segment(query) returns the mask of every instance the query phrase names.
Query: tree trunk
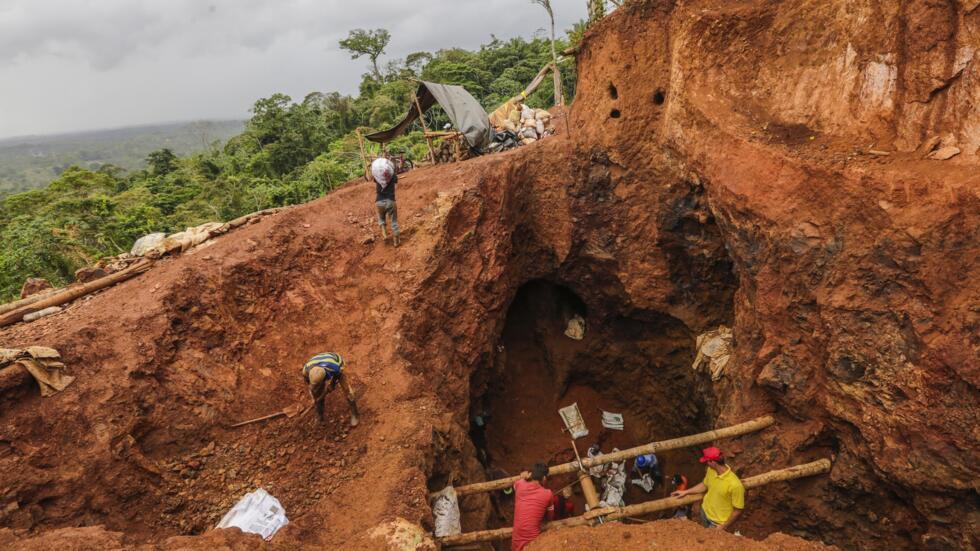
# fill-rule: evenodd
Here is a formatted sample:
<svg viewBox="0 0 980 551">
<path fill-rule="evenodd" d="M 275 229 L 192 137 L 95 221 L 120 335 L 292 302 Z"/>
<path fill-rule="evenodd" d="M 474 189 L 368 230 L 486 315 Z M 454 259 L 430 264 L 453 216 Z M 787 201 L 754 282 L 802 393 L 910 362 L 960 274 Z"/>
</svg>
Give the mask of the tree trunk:
<svg viewBox="0 0 980 551">
<path fill-rule="evenodd" d="M 551 25 L 551 46 L 552 60 L 554 68 L 553 76 L 554 90 L 554 101 L 555 105 L 564 105 L 564 100 L 561 85 L 561 78 L 558 65 L 557 53 L 555 46 L 555 25 L 553 12 L 549 4 L 548 9 Z"/>
</svg>

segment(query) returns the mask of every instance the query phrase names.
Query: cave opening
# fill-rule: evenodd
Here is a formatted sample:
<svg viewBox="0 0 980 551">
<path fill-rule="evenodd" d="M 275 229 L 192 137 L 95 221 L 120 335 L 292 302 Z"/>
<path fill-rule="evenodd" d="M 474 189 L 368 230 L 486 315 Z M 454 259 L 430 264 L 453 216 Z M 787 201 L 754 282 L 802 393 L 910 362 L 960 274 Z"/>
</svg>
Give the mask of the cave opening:
<svg viewBox="0 0 980 551">
<path fill-rule="evenodd" d="M 554 465 L 575 460 L 575 453 L 558 409 L 576 403 L 589 432 L 574 443 L 584 458 L 589 447 L 597 443 L 604 453 L 702 431 L 708 426 L 705 402 L 691 366 L 695 338 L 680 320 L 659 312 L 632 313 L 628 316 L 591 316 L 585 302 L 568 288 L 547 280 L 531 280 L 518 290 L 508 311 L 493 360 L 472 390 L 470 434 L 481 465 L 490 479 L 516 474 L 538 462 Z M 626 480 L 625 503 L 637 503 L 667 496 L 671 475 L 681 474 L 698 481 L 704 470 L 692 449 L 658 453 L 661 476 L 651 492 Z M 507 505 L 504 493 L 491 496 L 491 510 L 486 527 L 507 526 L 512 520 L 513 507 Z M 602 411 L 622 414 L 624 423 L 622 431 L 603 427 Z M 571 473 L 549 480 L 548 486 L 557 491 L 576 479 Z M 584 498 L 577 484 L 571 486 L 576 515 L 584 512 Z M 482 521 L 471 530 L 485 527 Z M 631 459 L 625 468 L 634 467 Z"/>
<path fill-rule="evenodd" d="M 658 106 L 664 104 L 666 98 L 664 90 L 659 89 L 654 92 L 653 98 L 653 102 Z"/>
<path fill-rule="evenodd" d="M 619 109 L 612 109 L 610 113 L 610 117 L 615 119 L 616 118 L 620 118 L 621 114 L 621 113 Z"/>
</svg>

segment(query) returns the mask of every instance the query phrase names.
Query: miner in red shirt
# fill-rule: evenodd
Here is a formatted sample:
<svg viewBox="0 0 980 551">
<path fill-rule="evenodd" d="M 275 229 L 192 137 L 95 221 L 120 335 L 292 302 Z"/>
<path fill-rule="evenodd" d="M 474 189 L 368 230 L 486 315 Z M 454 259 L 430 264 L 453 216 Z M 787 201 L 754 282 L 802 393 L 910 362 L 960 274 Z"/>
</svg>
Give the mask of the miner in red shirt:
<svg viewBox="0 0 980 551">
<path fill-rule="evenodd" d="M 515 506 L 514 525 L 512 535 L 511 551 L 520 551 L 540 535 L 542 522 L 547 514 L 549 520 L 554 519 L 554 509 L 552 505 L 553 492 L 544 487 L 548 471 L 547 465 L 538 463 L 533 466 L 531 471 L 526 471 L 521 474 L 521 479 L 515 482 Z"/>
</svg>

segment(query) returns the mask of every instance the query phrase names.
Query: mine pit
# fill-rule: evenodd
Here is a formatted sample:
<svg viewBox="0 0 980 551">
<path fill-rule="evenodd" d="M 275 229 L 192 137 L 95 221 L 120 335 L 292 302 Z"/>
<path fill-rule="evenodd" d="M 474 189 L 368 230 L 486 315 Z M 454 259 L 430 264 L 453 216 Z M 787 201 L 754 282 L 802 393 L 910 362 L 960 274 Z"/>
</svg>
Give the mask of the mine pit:
<svg viewBox="0 0 980 551">
<path fill-rule="evenodd" d="M 689 368 L 695 339 L 680 321 L 661 313 L 638 319 L 620 316 L 605 320 L 591 318 L 583 301 L 568 288 L 548 281 L 533 280 L 520 288 L 511 304 L 483 392 L 473 395 L 470 433 L 481 464 L 490 478 L 516 475 L 538 462 L 552 465 L 576 460 L 572 441 L 557 410 L 576 403 L 588 429 L 588 435 L 574 440 L 579 453 L 585 458 L 588 448 L 596 443 L 606 453 L 676 436 L 700 432 L 707 426 L 704 401 L 697 391 L 696 373 Z M 682 474 L 695 481 L 704 471 L 692 450 L 676 450 L 657 455 L 664 476 L 649 493 L 627 480 L 625 502 L 636 503 L 666 497 L 671 475 Z M 499 504 L 502 495 L 495 497 L 488 525 L 467 527 L 473 529 L 509 526 L 513 508 Z M 623 415 L 624 430 L 603 428 L 602 410 Z M 547 485 L 555 491 L 575 481 L 573 473 L 554 477 Z M 572 484 L 576 515 L 584 512 L 585 501 L 578 484 Z M 576 340 L 578 320 L 584 320 L 584 336 Z M 633 469 L 632 459 L 625 466 Z"/>
</svg>

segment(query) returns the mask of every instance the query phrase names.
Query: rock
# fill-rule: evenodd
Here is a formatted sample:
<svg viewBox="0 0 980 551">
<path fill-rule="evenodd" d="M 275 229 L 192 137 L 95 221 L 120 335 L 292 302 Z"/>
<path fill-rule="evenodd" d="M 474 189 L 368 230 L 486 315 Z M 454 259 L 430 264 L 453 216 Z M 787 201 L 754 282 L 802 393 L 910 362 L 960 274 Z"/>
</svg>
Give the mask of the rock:
<svg viewBox="0 0 980 551">
<path fill-rule="evenodd" d="M 75 281 L 79 283 L 85 283 L 99 279 L 108 275 L 106 271 L 103 268 L 95 266 L 96 267 L 84 267 L 77 270 L 74 275 Z"/>
<path fill-rule="evenodd" d="M 923 142 L 918 149 L 923 156 L 928 154 L 932 152 L 940 143 L 942 138 L 937 135 L 933 135 L 933 136 L 923 141 Z"/>
<path fill-rule="evenodd" d="M 53 287 L 50 282 L 43 278 L 28 278 L 23 285 L 20 294 L 21 298 L 25 298 L 29 296 L 34 295 L 48 289 L 52 289 Z"/>
<path fill-rule="evenodd" d="M 958 147 L 952 146 L 947 146 L 938 149 L 927 156 L 927 158 L 935 160 L 946 160 L 958 155 L 961 151 Z"/>
</svg>

